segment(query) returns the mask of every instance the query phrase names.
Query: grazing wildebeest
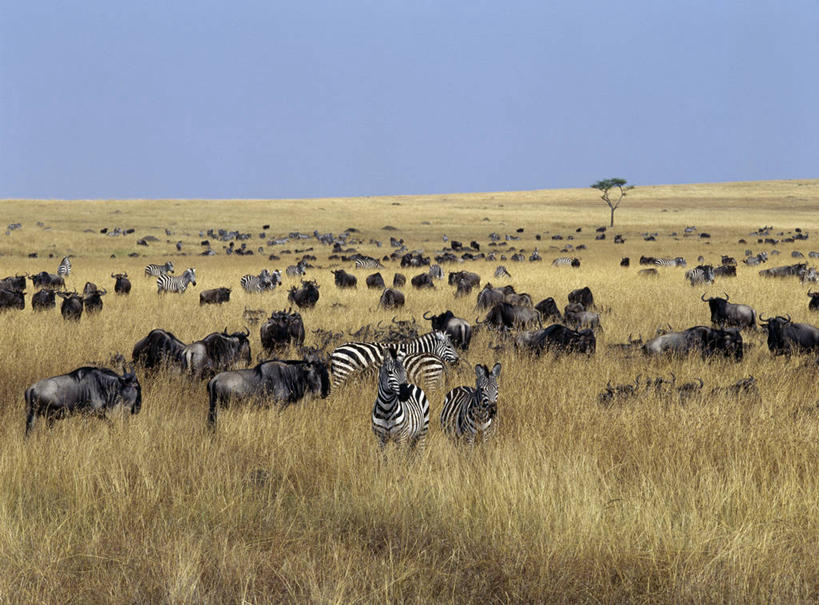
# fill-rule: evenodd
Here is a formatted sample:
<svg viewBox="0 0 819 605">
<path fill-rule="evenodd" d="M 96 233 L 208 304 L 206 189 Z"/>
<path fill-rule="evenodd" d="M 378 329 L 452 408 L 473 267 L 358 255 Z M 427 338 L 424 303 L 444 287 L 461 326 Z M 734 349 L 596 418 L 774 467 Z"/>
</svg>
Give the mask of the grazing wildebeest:
<svg viewBox="0 0 819 605">
<path fill-rule="evenodd" d="M 202 378 L 228 369 L 234 364 L 241 361 L 247 366 L 251 364 L 251 352 L 248 337 L 250 333 L 246 328 L 244 332 L 236 332 L 229 334 L 226 330 L 221 333 L 217 332 L 211 333 L 203 339 L 192 343 L 185 348 L 182 357 L 184 371 L 196 377 Z"/>
<path fill-rule="evenodd" d="M 400 288 L 406 285 L 406 276 L 401 273 L 394 273 L 393 282 L 392 288 Z"/>
<path fill-rule="evenodd" d="M 54 289 L 59 288 L 65 288 L 65 281 L 63 276 L 48 273 L 45 270 L 37 274 L 28 276 L 32 281 L 34 287 L 41 288 L 50 288 Z"/>
<path fill-rule="evenodd" d="M 131 283 L 128 278 L 127 273 L 121 273 L 113 274 L 112 272 L 111 277 L 115 279 L 115 284 L 114 289 L 116 294 L 125 295 L 129 294 L 131 289 Z"/>
<path fill-rule="evenodd" d="M 291 287 L 288 296 L 288 300 L 300 308 L 313 308 L 319 298 L 319 286 L 313 279 L 309 281 L 302 281 L 301 288 Z"/>
<path fill-rule="evenodd" d="M 714 273 L 715 277 L 736 277 L 736 266 L 732 265 L 722 265 L 715 268 Z"/>
<path fill-rule="evenodd" d="M 221 304 L 230 300 L 231 288 L 223 287 L 211 289 L 200 292 L 200 305 L 211 304 Z"/>
<path fill-rule="evenodd" d="M 24 292 L 20 290 L 0 287 L 0 310 L 6 310 L 15 308 L 21 310 L 25 308 L 25 303 Z"/>
<path fill-rule="evenodd" d="M 748 328 L 754 329 L 756 326 L 756 313 L 752 307 L 742 304 L 729 303 L 729 296 L 725 292 L 725 298 L 716 297 L 706 298 L 704 294 L 701 295 L 701 300 L 708 303 L 711 313 L 711 323 L 721 328 L 729 327 Z"/>
<path fill-rule="evenodd" d="M 630 265 L 630 258 L 628 257 L 622 257 L 620 261 L 620 266 L 623 267 L 629 267 Z"/>
<path fill-rule="evenodd" d="M 736 262 L 735 258 L 726 255 L 722 255 L 721 258 L 721 265 L 726 266 L 736 266 Z"/>
<path fill-rule="evenodd" d="M 759 320 L 762 328 L 767 331 L 767 342 L 769 350 L 775 355 L 784 355 L 788 356 L 795 352 L 799 353 L 816 351 L 819 347 L 819 329 L 809 324 L 791 322 L 790 316 L 778 316 L 766 319 L 760 315 Z"/>
<path fill-rule="evenodd" d="M 571 327 L 576 329 L 581 328 L 589 328 L 595 330 L 600 328 L 600 317 L 598 313 L 586 311 L 581 303 L 577 302 L 570 302 L 564 309 L 564 316 L 567 324 Z"/>
<path fill-rule="evenodd" d="M 540 325 L 541 321 L 539 313 L 531 307 L 516 305 L 506 302 L 501 302 L 492 307 L 488 313 L 485 320 L 481 322 L 476 318 L 476 324 L 484 324 L 491 328 L 506 330 L 514 328 L 529 327 L 534 324 Z"/>
<path fill-rule="evenodd" d="M 357 288 L 357 280 L 356 276 L 348 273 L 343 269 L 330 271 L 334 274 L 334 281 L 336 286 L 340 288 Z"/>
<path fill-rule="evenodd" d="M 424 313 L 423 317 L 431 322 L 432 329 L 436 331 L 445 332 L 450 338 L 453 345 L 463 350 L 468 350 L 472 335 L 472 330 L 471 326 L 466 320 L 456 317 L 452 311 L 448 310 L 440 315 L 428 316 L 429 311 Z"/>
<path fill-rule="evenodd" d="M 435 288 L 432 277 L 429 273 L 423 273 L 415 276 L 411 279 L 411 283 L 413 287 L 417 289 L 428 288 L 434 289 Z"/>
<path fill-rule="evenodd" d="M 561 320 L 562 316 L 553 297 L 549 297 L 536 304 L 534 309 L 539 312 L 543 320 L 547 320 L 554 319 Z"/>
<path fill-rule="evenodd" d="M 369 289 L 385 289 L 385 283 L 382 276 L 380 272 L 376 272 L 366 277 L 366 284 Z"/>
<path fill-rule="evenodd" d="M 304 324 L 300 313 L 289 310 L 273 312 L 260 329 L 260 338 L 263 349 L 267 352 L 276 352 L 284 350 L 290 345 L 299 346 L 303 345 L 305 334 Z"/>
<path fill-rule="evenodd" d="M 768 269 L 760 270 L 758 275 L 765 277 L 769 277 L 780 278 L 792 276 L 796 276 L 808 269 L 806 263 L 796 263 L 798 264 L 774 267 Z"/>
<path fill-rule="evenodd" d="M 83 292 L 83 305 L 86 313 L 96 313 L 101 311 L 103 307 L 102 296 L 106 295 L 107 291 L 104 289 L 98 289 L 94 283 L 87 282 Z"/>
<path fill-rule="evenodd" d="M 819 292 L 808 291 L 807 295 L 811 298 L 808 307 L 809 311 L 819 311 Z"/>
<path fill-rule="evenodd" d="M 383 291 L 379 301 L 379 306 L 385 309 L 391 309 L 404 306 L 405 302 L 405 298 L 403 293 L 393 288 L 388 288 Z"/>
<path fill-rule="evenodd" d="M 468 280 L 460 279 L 457 283 L 455 295 L 456 298 L 467 296 L 471 293 L 473 287 Z"/>
<path fill-rule="evenodd" d="M 56 292 L 56 295 L 61 297 L 63 301 L 61 305 L 61 311 L 62 317 L 66 320 L 80 320 L 83 312 L 83 299 L 77 292 Z"/>
<path fill-rule="evenodd" d="M 448 272 L 448 283 L 450 286 L 457 285 L 461 280 L 471 287 L 476 287 L 480 285 L 481 278 L 477 273 L 466 271 Z"/>
<path fill-rule="evenodd" d="M 326 364 L 320 361 L 286 360 L 274 360 L 260 363 L 253 369 L 236 370 L 219 373 L 208 382 L 209 407 L 208 424 L 213 428 L 217 420 L 217 411 L 219 407 L 226 407 L 230 401 L 256 398 L 280 404 L 282 408 L 299 401 L 308 393 L 326 398 L 330 391 L 329 373 Z"/>
<path fill-rule="evenodd" d="M 133 362 L 148 370 L 165 366 L 175 366 L 182 369 L 183 363 L 183 357 L 186 345 L 171 333 L 161 329 L 154 329 L 147 336 L 136 343 L 133 349 L 132 356 Z"/>
<path fill-rule="evenodd" d="M 41 289 L 32 296 L 31 305 L 32 303 L 32 309 L 36 311 L 41 311 L 56 307 L 55 292 L 50 289 Z"/>
<path fill-rule="evenodd" d="M 666 353 L 684 355 L 696 350 L 701 352 L 705 358 L 719 355 L 726 357 L 732 357 L 737 361 L 741 360 L 743 355 L 743 344 L 740 332 L 736 329 L 723 330 L 710 328 L 705 326 L 696 326 L 681 332 L 672 332 L 658 336 L 646 342 L 643 346 L 643 352 L 647 355 L 658 355 Z"/>
<path fill-rule="evenodd" d="M 17 275 L 15 276 L 10 276 L 0 280 L 0 289 L 16 290 L 21 291 L 25 291 L 27 283 L 25 275 Z"/>
<path fill-rule="evenodd" d="M 494 288 L 488 281 L 483 288 L 478 294 L 476 308 L 479 309 L 489 309 L 493 307 L 497 304 L 505 301 L 506 297 L 506 291 L 502 288 Z"/>
<path fill-rule="evenodd" d="M 523 332 L 516 337 L 516 345 L 527 349 L 539 355 L 542 351 L 550 351 L 556 354 L 561 353 L 575 353 L 594 354 L 596 347 L 596 339 L 592 330 L 588 329 L 576 331 L 559 324 L 552 324 L 546 328 L 531 332 Z"/>
<path fill-rule="evenodd" d="M 37 416 L 45 416 L 49 425 L 55 420 L 77 412 L 85 412 L 104 418 L 107 410 L 120 403 L 131 410 L 131 414 L 137 414 L 140 410 L 142 401 L 140 384 L 134 372 L 125 370 L 121 376 L 109 369 L 92 367 L 81 367 L 67 374 L 41 380 L 31 386 L 25 391 L 26 413 L 26 435 L 32 430 Z"/>
<path fill-rule="evenodd" d="M 579 303 L 586 312 L 594 309 L 594 297 L 589 287 L 584 287 L 582 288 L 573 290 L 569 293 L 568 298 L 569 303 Z"/>
</svg>

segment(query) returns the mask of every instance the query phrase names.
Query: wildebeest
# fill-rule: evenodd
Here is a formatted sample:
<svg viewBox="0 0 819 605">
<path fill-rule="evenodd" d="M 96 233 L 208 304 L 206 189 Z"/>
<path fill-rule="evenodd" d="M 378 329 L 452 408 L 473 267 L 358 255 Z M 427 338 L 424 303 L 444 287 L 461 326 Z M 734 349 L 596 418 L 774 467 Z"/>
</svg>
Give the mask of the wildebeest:
<svg viewBox="0 0 819 605">
<path fill-rule="evenodd" d="M 570 302 L 564 309 L 564 315 L 566 323 L 573 328 L 589 328 L 595 330 L 600 328 L 600 317 L 598 313 L 586 311 L 581 303 L 577 302 Z"/>
<path fill-rule="evenodd" d="M 284 360 L 274 360 L 260 363 L 253 369 L 228 371 L 218 374 L 209 381 L 207 387 L 209 398 L 208 424 L 214 428 L 217 420 L 217 411 L 219 407 L 226 407 L 230 401 L 256 398 L 280 404 L 283 408 L 302 399 L 307 393 L 316 394 L 325 399 L 330 391 L 329 373 L 326 364 L 320 361 Z"/>
<path fill-rule="evenodd" d="M 706 299 L 704 294 L 701 295 L 701 300 L 709 304 L 711 315 L 711 323 L 721 328 L 729 327 L 748 328 L 752 329 L 756 327 L 756 313 L 753 308 L 748 305 L 729 303 L 729 296 L 725 292 L 725 298 L 715 297 L 711 297 Z"/>
<path fill-rule="evenodd" d="M 622 257 L 620 261 L 620 266 L 623 267 L 629 267 L 630 265 L 630 258 L 628 257 Z"/>
<path fill-rule="evenodd" d="M 819 347 L 819 329 L 809 324 L 791 322 L 790 316 L 778 316 L 766 319 L 760 315 L 759 320 L 762 328 L 767 331 L 767 342 L 769 350 L 775 355 L 784 355 L 788 356 L 795 352 L 800 353 L 816 351 Z"/>
<path fill-rule="evenodd" d="M 576 331 L 559 324 L 552 324 L 546 328 L 531 332 L 523 332 L 516 337 L 516 345 L 538 354 L 544 351 L 549 351 L 556 354 L 563 353 L 573 353 L 594 354 L 596 347 L 596 339 L 592 330 L 588 329 Z"/>
<path fill-rule="evenodd" d="M 336 286 L 340 288 L 357 288 L 357 276 L 348 273 L 343 269 L 330 271 L 334 274 L 334 281 Z"/>
<path fill-rule="evenodd" d="M 385 283 L 382 276 L 380 272 L 376 272 L 366 277 L 366 284 L 369 289 L 381 289 L 385 288 Z"/>
<path fill-rule="evenodd" d="M 471 287 L 476 287 L 480 285 L 481 278 L 477 273 L 466 271 L 448 272 L 448 283 L 450 286 L 455 285 L 462 281 Z"/>
<path fill-rule="evenodd" d="M 594 298 L 589 286 L 573 290 L 569 293 L 568 298 L 569 303 L 579 303 L 586 312 L 594 309 Z"/>
<path fill-rule="evenodd" d="M 736 262 L 735 258 L 726 255 L 722 255 L 721 258 L 721 265 L 726 266 L 736 266 Z"/>
<path fill-rule="evenodd" d="M 819 311 L 819 292 L 808 291 L 807 295 L 811 298 L 808 307 L 809 311 Z"/>
<path fill-rule="evenodd" d="M 211 304 L 221 304 L 230 300 L 231 288 L 225 287 L 220 287 L 218 288 L 210 289 L 200 292 L 200 305 Z"/>
<path fill-rule="evenodd" d="M 542 320 L 547 320 L 554 319 L 561 320 L 562 316 L 553 297 L 549 297 L 542 300 L 536 304 L 534 308 L 540 313 Z"/>
<path fill-rule="evenodd" d="M 481 323 L 476 317 L 476 323 L 481 324 L 485 324 L 493 328 L 506 330 L 514 328 L 529 327 L 534 324 L 540 325 L 541 320 L 540 315 L 535 309 L 526 306 L 516 305 L 506 302 L 501 302 L 494 305 L 487 315 L 485 320 Z"/>
<path fill-rule="evenodd" d="M 202 378 L 228 369 L 237 362 L 244 362 L 246 366 L 251 364 L 251 352 L 248 337 L 250 333 L 246 328 L 243 332 L 228 333 L 227 331 L 211 333 L 203 339 L 192 343 L 186 347 L 182 355 L 183 363 L 183 369 L 192 376 Z"/>
<path fill-rule="evenodd" d="M 129 294 L 131 289 L 131 283 L 128 278 L 127 273 L 121 273 L 113 274 L 112 272 L 111 277 L 115 279 L 115 283 L 114 290 L 116 294 L 125 295 Z"/>
<path fill-rule="evenodd" d="M 125 370 L 121 376 L 108 368 L 81 367 L 69 373 L 38 381 L 25 391 L 26 413 L 26 435 L 32 430 L 37 416 L 45 416 L 49 425 L 55 420 L 77 412 L 90 413 L 104 419 L 106 411 L 119 403 L 130 409 L 132 415 L 140 412 L 142 400 L 140 384 L 134 372 Z"/>
<path fill-rule="evenodd" d="M 32 309 L 36 311 L 41 311 L 56 307 L 55 292 L 50 289 L 41 289 L 32 296 L 31 305 L 32 303 Z"/>
<path fill-rule="evenodd" d="M 782 277 L 797 276 L 808 268 L 806 263 L 796 263 L 798 264 L 774 267 L 768 269 L 760 270 L 758 275 L 765 277 L 784 278 Z"/>
<path fill-rule="evenodd" d="M 400 288 L 406 285 L 406 276 L 401 273 L 394 273 L 392 288 Z"/>
<path fill-rule="evenodd" d="M 25 275 L 17 275 L 15 276 L 10 276 L 0 280 L 0 289 L 16 290 L 21 291 L 25 291 L 27 283 Z"/>
<path fill-rule="evenodd" d="M 183 357 L 186 345 L 171 333 L 161 329 L 153 329 L 147 336 L 136 343 L 132 353 L 132 360 L 147 370 L 157 369 L 163 366 L 176 366 L 182 369 Z"/>
<path fill-rule="evenodd" d="M 714 273 L 715 277 L 736 277 L 736 266 L 732 265 L 722 265 L 715 268 Z"/>
<path fill-rule="evenodd" d="M 733 358 L 737 361 L 741 360 L 743 355 L 743 343 L 741 335 L 737 329 L 720 330 L 702 326 L 696 326 L 680 332 L 670 332 L 651 339 L 643 345 L 643 352 L 650 356 L 668 353 L 680 355 L 684 355 L 694 351 L 699 351 L 705 358 L 720 355 L 726 357 Z"/>
<path fill-rule="evenodd" d="M 411 283 L 413 287 L 417 289 L 428 288 L 435 289 L 432 276 L 428 273 L 423 273 L 415 276 L 411 279 Z"/>
<path fill-rule="evenodd" d="M 319 298 L 319 286 L 313 279 L 308 281 L 301 281 L 301 288 L 291 287 L 288 296 L 288 300 L 300 308 L 313 308 Z"/>
<path fill-rule="evenodd" d="M 305 334 L 304 324 L 300 313 L 282 310 L 274 312 L 270 316 L 260 328 L 260 338 L 263 349 L 267 352 L 276 352 L 286 349 L 289 345 L 298 346 L 303 345 Z"/>
<path fill-rule="evenodd" d="M 25 303 L 24 292 L 20 290 L 0 287 L 0 310 L 6 310 L 15 308 L 21 310 L 25 308 Z"/>
<path fill-rule="evenodd" d="M 497 304 L 505 301 L 506 294 L 503 288 L 494 288 L 491 283 L 487 282 L 478 294 L 476 308 L 479 309 L 489 309 L 493 307 Z"/>
<path fill-rule="evenodd" d="M 391 309 L 401 307 L 403 307 L 405 303 L 405 298 L 403 293 L 393 288 L 388 288 L 383 291 L 379 301 L 379 306 L 385 309 Z"/>
<path fill-rule="evenodd" d="M 458 279 L 457 283 L 455 295 L 456 298 L 467 296 L 471 293 L 473 287 L 470 282 L 464 279 Z"/>
<path fill-rule="evenodd" d="M 638 275 L 645 277 L 655 277 L 659 276 L 659 271 L 655 268 L 648 268 L 646 269 L 641 269 L 637 271 Z"/>
<path fill-rule="evenodd" d="M 41 288 L 50 288 L 54 289 L 59 288 L 65 288 L 65 281 L 63 276 L 49 273 L 45 271 L 40 272 L 40 273 L 28 276 L 32 281 L 34 287 Z"/>
<path fill-rule="evenodd" d="M 63 301 L 61 305 L 61 315 L 66 320 L 80 320 L 83 312 L 83 299 L 77 292 L 56 292 L 56 295 L 61 297 Z"/>
<path fill-rule="evenodd" d="M 83 305 L 86 313 L 96 313 L 101 311 L 103 307 L 102 296 L 106 295 L 107 291 L 104 289 L 98 289 L 94 283 L 87 282 L 83 292 Z"/>
<path fill-rule="evenodd" d="M 445 332 L 450 338 L 453 345 L 463 350 L 468 350 L 471 341 L 472 333 L 472 329 L 470 324 L 466 320 L 456 317 L 452 311 L 448 310 L 440 315 L 428 316 L 429 312 L 425 312 L 423 317 L 431 322 L 432 329 L 436 331 Z"/>
</svg>

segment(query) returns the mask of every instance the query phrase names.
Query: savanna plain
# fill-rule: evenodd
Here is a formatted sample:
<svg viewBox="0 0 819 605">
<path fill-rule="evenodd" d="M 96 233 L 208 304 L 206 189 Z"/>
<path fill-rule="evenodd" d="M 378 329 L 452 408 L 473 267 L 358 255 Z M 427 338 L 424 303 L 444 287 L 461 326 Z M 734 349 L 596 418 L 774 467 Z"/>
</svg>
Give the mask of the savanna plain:
<svg viewBox="0 0 819 605">
<path fill-rule="evenodd" d="M 741 363 L 697 357 L 653 359 L 608 348 L 670 324 L 675 330 L 710 323 L 708 307 L 699 297 L 727 294 L 766 315 L 790 314 L 795 321 L 819 323 L 808 309 L 807 286 L 794 279 L 763 279 L 758 269 L 795 262 L 790 252 L 819 250 L 819 180 L 644 187 L 629 192 L 604 240 L 595 240 L 595 227 L 608 224 L 609 212 L 592 189 L 453 195 L 301 200 L 2 200 L 3 223 L 23 226 L 0 238 L 0 276 L 55 270 L 62 255 L 73 254 L 69 290 L 91 281 L 108 289 L 102 313 L 66 323 L 58 311 L 32 312 L 29 282 L 25 310 L 0 312 L 0 601 L 11 603 L 248 602 L 819 602 L 819 408 L 814 358 L 772 356 L 761 330 L 743 334 L 750 347 Z M 332 250 L 313 239 L 267 247 L 266 240 L 294 231 L 339 233 L 349 227 L 359 252 L 380 257 L 390 252 L 390 235 L 432 256 L 452 239 L 480 242 L 482 252 L 539 249 L 543 262 L 477 261 L 443 266 L 445 271 L 466 269 L 497 285 L 511 284 L 537 301 L 552 295 L 562 309 L 569 290 L 589 285 L 601 309 L 602 328 L 594 356 L 533 357 L 502 344 L 500 336 L 481 328 L 441 392 L 430 392 L 431 420 L 426 450 L 419 457 L 391 448 L 381 457 L 369 421 L 376 390 L 374 376 L 352 381 L 323 399 L 309 399 L 284 409 L 238 406 L 222 411 L 216 431 L 208 430 L 206 385 L 169 372 L 141 378 L 144 404 L 138 416 L 114 413 L 111 425 L 83 416 L 58 421 L 51 430 L 41 420 L 25 440 L 23 390 L 37 380 L 125 354 L 153 328 L 165 328 L 187 343 L 214 331 L 250 329 L 254 360 L 261 351 L 258 329 L 243 318 L 244 309 L 285 310 L 291 277 L 272 293 L 249 295 L 238 286 L 241 275 L 292 265 L 308 247 L 317 258 L 305 277 L 319 281 L 321 297 L 314 309 L 302 311 L 309 344 L 316 344 L 314 328 L 351 332 L 366 324 L 416 318 L 424 332 L 423 312 L 451 310 L 470 321 L 485 314 L 475 310 L 475 295 L 457 299 L 445 279 L 429 292 L 405 287 L 406 308 L 387 312 L 376 307 L 380 292 L 364 287 L 365 270 L 328 258 Z M 446 389 L 474 383 L 474 363 L 502 363 L 497 432 L 493 440 L 471 447 L 453 443 L 442 433 L 438 419 Z M 671 374 L 680 382 L 702 379 L 705 388 L 683 403 L 672 397 L 639 397 L 605 408 L 596 399 L 609 381 L 619 384 Z M 640 255 L 685 256 L 691 269 L 700 255 L 717 266 L 723 253 L 738 259 L 737 277 L 694 288 L 683 279 L 685 268 L 660 267 L 656 279 L 638 276 Z M 195 266 L 198 284 L 181 295 L 158 295 L 143 266 L 172 259 L 177 272 Z M 225 255 L 221 242 L 199 235 L 211 227 L 251 232 L 252 256 Z M 752 400 L 709 393 L 752 374 L 762 397 Z M 220 286 L 233 288 L 230 303 L 200 307 L 199 291 Z M 748 234 L 764 226 L 780 241 L 800 227 L 809 239 L 769 245 Z M 337 290 L 330 270 L 341 266 L 358 277 L 357 290 Z M 126 271 L 134 284 L 130 296 L 115 296 L 110 275 Z M 768 265 L 750 268 L 741 262 L 746 249 L 769 252 Z M 411 277 L 424 269 L 402 269 L 393 260 L 381 272 L 389 284 L 395 270 Z M 580 268 L 551 266 L 557 256 L 579 257 Z M 99 230 L 134 228 L 132 235 L 110 238 Z M 202 239 L 210 239 L 216 256 L 200 256 Z M 506 265 L 512 278 L 494 279 L 497 264 Z M 490 232 L 501 234 L 503 246 L 489 247 Z M 151 235 L 158 240 L 137 247 L 136 239 Z M 587 249 L 561 253 L 566 244 Z"/>
</svg>

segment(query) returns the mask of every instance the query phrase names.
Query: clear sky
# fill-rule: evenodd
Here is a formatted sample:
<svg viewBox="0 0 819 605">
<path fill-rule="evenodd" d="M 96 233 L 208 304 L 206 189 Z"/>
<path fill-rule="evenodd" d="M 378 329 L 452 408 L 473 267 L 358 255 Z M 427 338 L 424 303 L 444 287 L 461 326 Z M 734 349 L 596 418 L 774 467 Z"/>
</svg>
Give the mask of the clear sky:
<svg viewBox="0 0 819 605">
<path fill-rule="evenodd" d="M 330 1 L 86 0 L 9 0 L 0 4 L 0 197 L 89 198 L 152 197 L 311 197 L 584 187 L 603 177 L 620 176 L 637 185 L 692 182 L 819 177 L 819 4 L 814 0 L 679 1 L 417 0 Z"/>
</svg>

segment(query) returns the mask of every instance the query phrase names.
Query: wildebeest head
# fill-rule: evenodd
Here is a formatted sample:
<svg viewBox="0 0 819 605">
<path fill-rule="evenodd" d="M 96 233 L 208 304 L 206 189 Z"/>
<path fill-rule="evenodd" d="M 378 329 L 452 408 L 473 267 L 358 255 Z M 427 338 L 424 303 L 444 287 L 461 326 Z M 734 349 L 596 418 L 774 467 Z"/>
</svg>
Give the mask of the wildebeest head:
<svg viewBox="0 0 819 605">
<path fill-rule="evenodd" d="M 440 315 L 427 315 L 431 312 L 428 311 L 424 313 L 423 318 L 430 321 L 432 329 L 438 331 L 445 331 L 450 320 L 455 317 L 453 311 L 448 310 Z"/>
<path fill-rule="evenodd" d="M 101 311 L 103 307 L 101 297 L 108 293 L 105 289 L 97 289 L 95 285 L 89 282 L 88 282 L 84 288 L 83 297 L 83 304 L 86 312 L 93 313 Z"/>
<path fill-rule="evenodd" d="M 128 278 L 127 273 L 112 273 L 111 277 L 115 279 L 115 284 L 114 289 L 117 294 L 128 294 L 131 289 L 131 284 Z"/>
<path fill-rule="evenodd" d="M 403 307 L 405 303 L 405 298 L 403 293 L 393 288 L 388 288 L 383 291 L 379 301 L 379 306 L 386 309 L 390 309 L 398 307 Z"/>
<path fill-rule="evenodd" d="M 305 366 L 305 373 L 309 392 L 315 394 L 319 394 L 322 399 L 326 398 L 330 392 L 330 374 L 326 363 L 319 361 L 310 361 Z"/>
<path fill-rule="evenodd" d="M 63 301 L 61 305 L 61 313 L 64 319 L 69 320 L 78 320 L 81 318 L 83 310 L 83 298 L 76 292 L 56 292 L 56 295 L 61 297 Z"/>
<path fill-rule="evenodd" d="M 815 311 L 819 310 L 819 292 L 808 291 L 807 295 L 811 298 L 809 305 L 809 310 Z"/>
<path fill-rule="evenodd" d="M 25 303 L 24 292 L 19 290 L 1 287 L 0 288 L 0 310 L 15 308 L 21 310 L 25 308 Z"/>
<path fill-rule="evenodd" d="M 124 405 L 130 408 L 132 415 L 138 414 L 141 410 L 142 400 L 141 386 L 135 372 L 132 364 L 129 369 L 123 368 L 123 375 L 119 378 L 120 386 L 120 396 Z"/>
<path fill-rule="evenodd" d="M 14 276 L 10 276 L 0 280 L 0 288 L 3 288 L 11 290 L 24 291 L 26 287 L 26 275 L 16 275 Z"/>
<path fill-rule="evenodd" d="M 550 319 L 554 318 L 559 320 L 562 317 L 555 301 L 552 297 L 548 297 L 535 305 L 535 309 L 540 313 L 543 319 Z"/>
<path fill-rule="evenodd" d="M 594 298 L 590 288 L 588 286 L 571 291 L 568 296 L 569 303 L 579 303 L 584 308 L 581 310 L 591 310 L 594 306 Z"/>
</svg>

